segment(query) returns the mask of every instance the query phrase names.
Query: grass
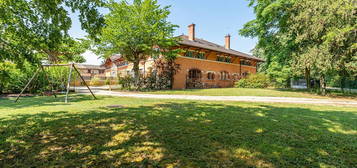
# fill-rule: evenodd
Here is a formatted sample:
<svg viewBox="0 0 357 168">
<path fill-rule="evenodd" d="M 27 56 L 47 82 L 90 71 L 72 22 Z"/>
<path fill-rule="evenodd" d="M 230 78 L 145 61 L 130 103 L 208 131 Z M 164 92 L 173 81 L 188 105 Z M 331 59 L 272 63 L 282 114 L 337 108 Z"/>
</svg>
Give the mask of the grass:
<svg viewBox="0 0 357 168">
<path fill-rule="evenodd" d="M 153 167 L 357 167 L 357 109 L 344 107 L 280 104 L 225 102 L 213 102 L 174 100 L 160 100 L 102 97 L 95 101 L 87 96 L 74 95 L 69 104 L 62 103 L 63 97 L 57 99 L 50 97 L 32 97 L 20 99 L 20 103 L 14 104 L 11 99 L 0 99 L 0 167 Z M 121 105 L 123 108 L 108 108 L 109 105 Z"/>
<path fill-rule="evenodd" d="M 348 98 L 357 99 L 357 94 L 353 94 L 343 95 L 342 93 L 338 92 L 331 92 L 326 96 L 321 96 L 311 92 L 309 92 L 306 90 L 283 89 L 260 89 L 238 88 L 218 88 L 216 89 L 197 89 L 175 90 L 164 90 L 144 92 L 144 93 L 157 94 L 167 94 L 174 95 L 172 94 L 183 95 L 190 95 L 213 96 L 256 96 L 279 97 L 289 97 L 310 98 Z"/>
</svg>

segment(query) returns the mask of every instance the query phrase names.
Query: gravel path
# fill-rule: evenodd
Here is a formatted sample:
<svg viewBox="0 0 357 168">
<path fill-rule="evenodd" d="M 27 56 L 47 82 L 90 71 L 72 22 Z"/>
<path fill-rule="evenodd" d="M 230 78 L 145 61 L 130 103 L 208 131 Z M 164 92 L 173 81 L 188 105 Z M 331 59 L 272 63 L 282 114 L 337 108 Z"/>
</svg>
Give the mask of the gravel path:
<svg viewBox="0 0 357 168">
<path fill-rule="evenodd" d="M 303 98 L 281 97 L 271 97 L 249 96 L 206 96 L 184 95 L 167 95 L 145 94 L 135 93 L 121 92 L 117 92 L 101 90 L 94 90 L 93 92 L 97 95 L 113 96 L 120 97 L 130 97 L 139 98 L 170 99 L 174 99 L 195 100 L 218 101 L 229 101 L 252 102 L 256 102 L 279 103 L 285 103 L 308 104 L 331 105 L 340 106 L 346 106 L 357 107 L 357 100 L 349 100 L 329 99 L 325 99 Z M 87 94 L 89 94 L 87 90 L 76 90 L 76 92 Z"/>
</svg>

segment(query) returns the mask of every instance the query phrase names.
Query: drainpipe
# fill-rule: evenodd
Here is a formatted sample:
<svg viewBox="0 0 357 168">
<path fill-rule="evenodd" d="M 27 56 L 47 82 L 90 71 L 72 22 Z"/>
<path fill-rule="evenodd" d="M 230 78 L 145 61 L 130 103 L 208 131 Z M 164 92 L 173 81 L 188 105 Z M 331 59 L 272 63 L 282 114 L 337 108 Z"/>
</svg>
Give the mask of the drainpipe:
<svg viewBox="0 0 357 168">
<path fill-rule="evenodd" d="M 241 67 L 242 63 L 241 65 L 241 59 L 239 59 L 240 71 L 240 76 L 242 76 L 242 72 L 241 74 L 242 70 Z"/>
<path fill-rule="evenodd" d="M 258 70 L 258 62 L 256 62 L 256 74 Z"/>
</svg>

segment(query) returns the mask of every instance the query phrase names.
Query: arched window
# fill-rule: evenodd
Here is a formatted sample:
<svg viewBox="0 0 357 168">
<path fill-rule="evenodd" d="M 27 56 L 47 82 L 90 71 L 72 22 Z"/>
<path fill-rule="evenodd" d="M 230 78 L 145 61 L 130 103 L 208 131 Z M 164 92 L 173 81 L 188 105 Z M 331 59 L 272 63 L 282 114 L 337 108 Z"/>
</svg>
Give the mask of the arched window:
<svg viewBox="0 0 357 168">
<path fill-rule="evenodd" d="M 244 77 L 246 77 L 250 74 L 247 72 L 243 72 L 242 75 Z"/>
<path fill-rule="evenodd" d="M 239 75 L 237 74 L 233 74 L 233 80 L 238 80 L 239 79 Z"/>
<path fill-rule="evenodd" d="M 213 72 L 209 72 L 207 75 L 207 79 L 210 80 L 214 80 L 215 78 L 215 74 Z"/>
<path fill-rule="evenodd" d="M 225 71 L 222 71 L 221 74 L 221 80 L 228 80 L 229 78 L 229 73 Z"/>
<path fill-rule="evenodd" d="M 201 77 L 201 71 L 198 69 L 191 69 L 190 71 L 189 69 L 189 74 L 188 75 L 189 79 L 200 79 Z"/>
</svg>

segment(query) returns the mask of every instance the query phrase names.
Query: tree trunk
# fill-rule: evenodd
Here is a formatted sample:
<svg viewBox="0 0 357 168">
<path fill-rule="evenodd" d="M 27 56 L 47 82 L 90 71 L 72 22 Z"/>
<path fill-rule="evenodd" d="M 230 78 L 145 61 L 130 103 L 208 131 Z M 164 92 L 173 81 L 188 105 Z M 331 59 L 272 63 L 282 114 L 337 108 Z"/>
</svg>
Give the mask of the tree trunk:
<svg viewBox="0 0 357 168">
<path fill-rule="evenodd" d="M 170 72 L 169 71 L 170 75 L 169 73 L 170 77 L 170 88 L 172 91 L 173 87 L 174 80 L 174 76 L 175 66 L 174 68 L 175 64 L 174 66 L 175 63 L 174 62 L 170 60 L 169 62 L 168 60 L 168 64 Z"/>
<path fill-rule="evenodd" d="M 326 76 L 322 75 L 320 77 L 320 84 L 321 94 L 325 96 L 326 94 L 326 86 L 325 77 Z"/>
<path fill-rule="evenodd" d="M 344 91 L 346 80 L 345 76 L 341 76 L 340 86 L 341 88 L 342 93 L 346 93 Z"/>
<path fill-rule="evenodd" d="M 134 80 L 135 84 L 135 88 L 138 89 L 140 88 L 139 83 L 140 79 L 140 75 L 139 68 L 140 60 L 135 60 L 133 63 L 134 78 L 135 82 Z"/>
<path fill-rule="evenodd" d="M 305 77 L 307 89 L 310 90 L 311 88 L 311 80 L 310 73 L 310 69 L 306 68 L 305 69 Z"/>
<path fill-rule="evenodd" d="M 340 87 L 343 94 L 344 92 L 344 88 L 346 88 L 346 83 L 348 72 L 347 71 L 343 69 L 344 70 L 340 70 L 339 73 L 340 78 L 341 76 L 340 83 Z"/>
</svg>

